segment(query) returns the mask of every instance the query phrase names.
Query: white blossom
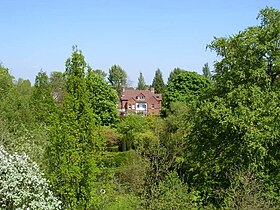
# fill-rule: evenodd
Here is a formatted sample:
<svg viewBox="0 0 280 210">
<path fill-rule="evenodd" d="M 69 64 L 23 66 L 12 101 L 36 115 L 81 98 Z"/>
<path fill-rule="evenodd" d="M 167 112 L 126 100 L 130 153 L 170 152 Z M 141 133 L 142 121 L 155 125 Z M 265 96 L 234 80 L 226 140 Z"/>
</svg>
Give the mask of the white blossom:
<svg viewBox="0 0 280 210">
<path fill-rule="evenodd" d="M 40 171 L 36 163 L 32 162 L 27 155 L 10 154 L 4 150 L 4 148 L 0 145 L 0 209 L 13 209 L 17 210 L 22 209 L 46 210 L 61 209 L 61 202 L 54 196 L 52 191 L 48 188 L 50 188 L 48 181 Z"/>
</svg>

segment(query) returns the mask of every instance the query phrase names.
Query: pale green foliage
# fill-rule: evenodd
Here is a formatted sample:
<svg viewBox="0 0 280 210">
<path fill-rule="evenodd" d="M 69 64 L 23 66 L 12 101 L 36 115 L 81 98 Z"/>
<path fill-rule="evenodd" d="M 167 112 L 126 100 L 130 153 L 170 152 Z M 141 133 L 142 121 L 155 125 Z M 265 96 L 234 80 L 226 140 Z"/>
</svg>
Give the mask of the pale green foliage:
<svg viewBox="0 0 280 210">
<path fill-rule="evenodd" d="M 136 210 L 142 209 L 141 206 L 141 200 L 139 197 L 135 196 L 132 194 L 122 194 L 124 195 L 119 195 L 115 198 L 113 202 L 112 202 L 107 206 L 103 209 L 108 210 Z"/>
<path fill-rule="evenodd" d="M 95 69 L 93 70 L 94 74 L 98 75 L 100 77 L 105 80 L 106 76 L 107 76 L 106 72 L 102 71 L 104 70 L 97 69 Z"/>
<path fill-rule="evenodd" d="M 65 78 L 62 72 L 60 72 L 54 71 L 53 73 L 52 71 L 49 80 L 49 81 L 51 89 L 51 94 L 57 104 L 61 104 L 63 102 L 63 98 L 65 93 L 65 86 L 66 86 L 65 82 Z"/>
<path fill-rule="evenodd" d="M 104 141 L 102 135 L 92 112 L 85 76 L 88 67 L 85 61 L 81 51 L 74 47 L 72 53 L 72 57 L 67 60 L 66 65 L 66 85 L 67 91 L 65 95 L 63 104 L 59 113 L 52 121 L 52 126 L 50 130 L 50 140 L 49 147 L 47 152 L 48 168 L 50 180 L 60 198 L 63 201 L 65 209 L 99 209 L 102 202 L 102 196 L 98 187 L 101 184 L 97 180 L 101 172 L 100 166 L 101 162 L 101 153 L 104 148 Z"/>
<path fill-rule="evenodd" d="M 9 72 L 8 68 L 5 68 L 0 62 L 0 96 L 1 98 L 3 94 L 4 96 L 10 88 L 13 87 L 13 81 L 14 77 L 9 74 Z"/>
<path fill-rule="evenodd" d="M 4 209 L 10 210 L 29 209 L 48 210 L 52 210 L 61 209 L 61 203 L 53 194 L 50 190 L 50 187 L 48 182 L 40 171 L 38 166 L 33 162 L 25 155 L 11 154 L 7 153 L 1 145 L 0 147 L 0 207 Z"/>
<path fill-rule="evenodd" d="M 276 204 L 267 193 L 264 185 L 261 181 L 256 178 L 252 172 L 248 171 L 244 171 L 237 170 L 229 174 L 230 184 L 229 188 L 223 191 L 218 192 L 219 195 L 224 202 L 224 209 L 232 210 L 236 209 L 257 210 L 264 210 L 262 209 L 268 210 L 279 209 L 279 205 Z"/>
<path fill-rule="evenodd" d="M 37 121 L 42 122 L 48 123 L 49 119 L 55 108 L 55 102 L 51 92 L 51 85 L 50 85 L 48 76 L 46 72 L 40 71 L 36 77 L 33 91 L 32 100 L 32 106 L 33 110 L 36 114 L 35 116 Z"/>
<path fill-rule="evenodd" d="M 137 88 L 135 89 L 140 90 L 144 90 L 148 87 L 147 86 L 145 82 L 144 77 L 141 71 L 140 74 L 138 78 L 138 81 Z"/>
<path fill-rule="evenodd" d="M 122 91 L 125 86 L 126 88 L 127 82 L 127 75 L 125 71 L 119 66 L 118 65 L 114 65 L 109 69 L 109 73 L 108 80 L 111 85 L 117 92 L 120 97 Z"/>
<path fill-rule="evenodd" d="M 153 185 L 151 189 L 151 196 L 147 198 L 149 199 L 147 201 L 149 205 L 148 204 L 148 209 L 166 210 L 181 209 L 188 209 L 192 210 L 198 209 L 199 200 L 200 198 L 198 194 L 198 192 L 192 191 L 190 191 L 187 185 L 182 182 L 176 172 L 172 172 L 166 176 L 162 181 L 160 181 L 158 185 Z"/>
</svg>

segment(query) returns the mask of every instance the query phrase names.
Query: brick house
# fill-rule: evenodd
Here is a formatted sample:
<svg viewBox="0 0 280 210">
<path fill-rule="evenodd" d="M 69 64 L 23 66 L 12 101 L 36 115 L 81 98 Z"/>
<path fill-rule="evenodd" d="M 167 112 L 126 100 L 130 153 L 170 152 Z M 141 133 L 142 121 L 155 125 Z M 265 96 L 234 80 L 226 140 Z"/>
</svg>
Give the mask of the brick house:
<svg viewBox="0 0 280 210">
<path fill-rule="evenodd" d="M 124 90 L 121 95 L 118 107 L 121 115 L 125 115 L 129 113 L 141 113 L 146 115 L 149 114 L 155 115 L 159 115 L 162 105 L 162 98 L 161 94 L 155 94 L 154 92 L 154 88 L 149 89 L 151 90 L 133 90 L 127 89 L 129 90 Z"/>
</svg>

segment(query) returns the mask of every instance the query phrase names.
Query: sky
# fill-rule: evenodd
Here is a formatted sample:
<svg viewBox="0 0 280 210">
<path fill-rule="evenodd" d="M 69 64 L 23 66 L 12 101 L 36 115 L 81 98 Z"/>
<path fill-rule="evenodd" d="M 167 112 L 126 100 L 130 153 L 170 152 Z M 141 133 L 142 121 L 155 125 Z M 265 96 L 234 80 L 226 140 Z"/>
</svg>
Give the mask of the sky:
<svg viewBox="0 0 280 210">
<path fill-rule="evenodd" d="M 166 81 L 171 71 L 176 67 L 191 71 L 202 73 L 202 67 L 207 61 L 212 70 L 213 61 L 217 60 L 215 52 L 206 49 L 207 44 L 211 43 L 214 37 L 227 37 L 235 34 L 249 26 L 260 24 L 256 18 L 259 11 L 267 6 L 280 9 L 280 0 L 78 0 L 0 0 L 0 62 L 9 69 L 11 74 L 17 78 L 29 79 L 33 83 L 40 69 L 49 73 L 53 71 L 65 71 L 65 60 L 71 56 L 73 45 L 77 45 L 85 57 L 87 63 L 94 69 L 101 69 L 107 73 L 112 65 L 119 65 L 127 72 L 131 85 L 136 86 L 141 71 L 147 84 L 151 84 L 155 72 L 159 67 Z"/>
</svg>

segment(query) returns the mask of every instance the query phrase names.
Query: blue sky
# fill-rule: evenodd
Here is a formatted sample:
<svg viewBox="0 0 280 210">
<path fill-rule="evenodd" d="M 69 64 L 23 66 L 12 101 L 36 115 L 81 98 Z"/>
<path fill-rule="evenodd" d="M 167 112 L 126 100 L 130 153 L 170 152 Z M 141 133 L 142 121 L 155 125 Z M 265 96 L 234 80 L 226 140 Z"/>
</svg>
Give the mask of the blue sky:
<svg viewBox="0 0 280 210">
<path fill-rule="evenodd" d="M 32 83 L 40 69 L 49 73 L 53 71 L 64 71 L 65 60 L 71 55 L 72 45 L 77 45 L 82 51 L 88 63 L 95 69 L 101 69 L 107 72 L 112 65 L 116 64 L 121 66 L 127 73 L 129 78 L 135 87 L 140 72 L 142 72 L 147 84 L 151 84 L 156 68 L 161 69 L 166 80 L 170 71 L 176 67 L 201 73 L 203 66 L 207 61 L 211 67 L 216 58 L 214 52 L 206 51 L 206 45 L 210 43 L 214 37 L 230 36 L 247 27 L 258 24 L 256 17 L 260 9 L 270 6 L 280 9 L 280 0 L 140 0 L 35 0 L 0 0 L 0 24 L 1 28 L 0 43 L 0 60 L 16 78 L 30 79 Z"/>
</svg>

